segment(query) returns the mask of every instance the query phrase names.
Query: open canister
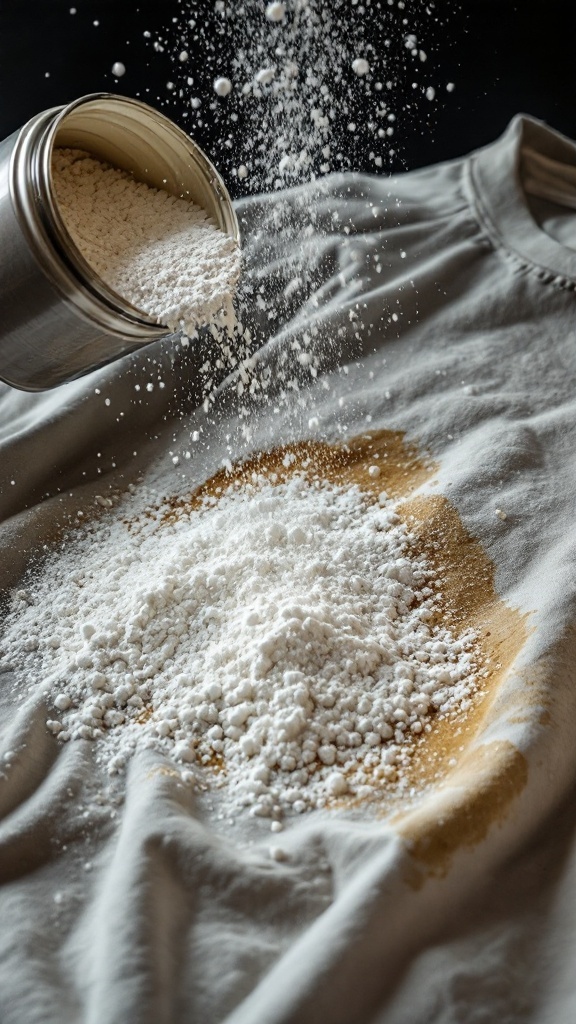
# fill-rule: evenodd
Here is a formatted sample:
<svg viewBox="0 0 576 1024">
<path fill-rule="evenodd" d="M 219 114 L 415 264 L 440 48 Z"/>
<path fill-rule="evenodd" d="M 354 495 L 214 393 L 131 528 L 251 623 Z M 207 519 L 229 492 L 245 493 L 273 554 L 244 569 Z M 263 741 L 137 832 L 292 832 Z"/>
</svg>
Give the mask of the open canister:
<svg viewBox="0 0 576 1024">
<path fill-rule="evenodd" d="M 202 206 L 221 230 L 239 240 L 238 224 L 225 184 L 202 150 L 167 117 L 143 103 L 112 94 L 91 94 L 62 107 L 50 109 L 35 116 L 19 131 L 0 144 L 0 379 L 17 388 L 33 391 L 43 390 L 77 378 L 170 333 L 120 297 L 97 276 L 72 242 L 55 203 L 51 179 L 51 157 L 55 145 L 80 149 L 134 175 L 135 179 Z"/>
</svg>

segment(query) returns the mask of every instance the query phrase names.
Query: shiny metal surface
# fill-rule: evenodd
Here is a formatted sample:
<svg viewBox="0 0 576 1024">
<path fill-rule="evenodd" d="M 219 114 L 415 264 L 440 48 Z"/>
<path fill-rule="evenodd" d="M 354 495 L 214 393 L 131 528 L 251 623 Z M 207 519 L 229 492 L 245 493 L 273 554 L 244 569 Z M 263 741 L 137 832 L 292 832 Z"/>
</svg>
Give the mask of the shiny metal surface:
<svg viewBox="0 0 576 1024">
<path fill-rule="evenodd" d="M 239 239 L 238 225 L 226 188 L 211 163 L 191 139 L 160 113 L 134 100 L 100 93 L 36 116 L 22 130 L 0 144 L 0 379 L 23 390 L 44 390 L 87 373 L 169 333 L 124 300 L 96 276 L 70 238 L 53 199 L 50 168 L 53 146 L 69 146 L 86 150 L 134 174 L 137 179 L 202 205 L 225 232 Z"/>
</svg>

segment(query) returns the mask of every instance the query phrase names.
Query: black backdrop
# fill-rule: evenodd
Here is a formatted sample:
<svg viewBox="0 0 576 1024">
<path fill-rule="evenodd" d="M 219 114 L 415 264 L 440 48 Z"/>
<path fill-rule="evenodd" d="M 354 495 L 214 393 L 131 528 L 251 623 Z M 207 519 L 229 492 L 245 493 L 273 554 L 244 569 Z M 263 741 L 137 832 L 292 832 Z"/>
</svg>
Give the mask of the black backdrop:
<svg viewBox="0 0 576 1024">
<path fill-rule="evenodd" d="M 432 106 L 424 100 L 404 126 L 392 167 L 398 171 L 457 156 L 494 139 L 517 111 L 531 113 L 574 138 L 576 134 L 576 2 L 569 0 L 436 0 L 437 18 L 431 19 L 425 44 L 434 70 L 433 79 L 455 83 L 454 93 L 442 92 Z M 219 164 L 218 126 L 206 124 L 196 130 L 165 88 L 175 67 L 168 53 L 156 53 L 142 33 L 165 29 L 187 8 L 208 16 L 214 5 L 201 0 L 187 0 L 187 4 L 166 0 L 0 0 L 0 137 L 8 135 L 39 110 L 63 103 L 87 92 L 110 90 L 146 99 L 155 105 L 164 104 L 166 112 L 190 131 Z M 350 138 L 352 162 L 358 169 L 375 170 L 367 159 L 369 146 Z M 408 19 L 426 5 L 426 0 L 405 0 Z M 110 71 L 115 61 L 125 62 L 127 74 L 116 81 Z M 408 95 L 413 72 L 409 67 L 397 87 Z M 205 66 L 205 53 L 191 53 L 191 60 L 200 70 Z M 357 10 L 350 5 L 350 16 L 359 17 Z"/>
</svg>

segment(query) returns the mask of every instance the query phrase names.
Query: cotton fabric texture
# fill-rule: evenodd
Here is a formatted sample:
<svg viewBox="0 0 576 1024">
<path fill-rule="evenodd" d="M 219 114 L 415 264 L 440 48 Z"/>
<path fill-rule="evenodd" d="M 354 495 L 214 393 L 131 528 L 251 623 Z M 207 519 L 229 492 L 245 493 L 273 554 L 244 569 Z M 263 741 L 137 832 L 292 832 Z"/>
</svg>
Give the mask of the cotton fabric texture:
<svg viewBox="0 0 576 1024">
<path fill-rule="evenodd" d="M 454 843 L 434 792 L 422 799 L 420 850 L 429 837 L 454 849 L 441 870 L 425 872 L 398 818 L 319 811 L 299 818 L 278 839 L 257 822 L 250 833 L 211 818 L 150 753 L 133 758 L 123 804 L 100 801 L 91 742 L 60 744 L 44 727 L 49 713 L 41 693 L 23 701 L 14 687 L 14 666 L 0 665 L 0 1018 L 4 1024 L 184 1024 L 489 1024 L 555 1024 L 575 1018 L 576 893 L 575 588 L 576 352 L 576 146 L 531 118 L 518 116 L 501 139 L 470 157 L 389 179 L 355 175 L 328 177 L 321 185 L 239 203 L 246 258 L 243 287 L 276 296 L 276 314 L 260 313 L 261 361 L 272 368 L 271 398 L 252 414 L 249 438 L 242 434 L 235 375 L 223 379 L 217 397 L 218 421 L 204 411 L 197 381 L 210 341 L 185 351 L 159 346 L 49 394 L 32 396 L 3 388 L 0 398 L 1 587 L 17 587 L 27 563 L 109 482 L 123 488 L 139 474 L 164 493 L 202 483 L 231 455 L 235 457 L 314 434 L 338 438 L 380 428 L 404 431 L 438 462 L 435 490 L 446 495 L 495 564 L 497 592 L 527 617 L 527 637 L 482 744 L 512 751 L 526 770 L 515 789 L 497 763 L 478 775 L 478 794 L 508 790 L 505 812 L 474 836 Z M 294 342 L 313 324 L 330 327 L 334 343 L 322 352 L 323 370 L 303 407 L 282 401 L 279 371 Z M 169 454 L 202 426 L 184 480 L 176 475 Z M 166 384 L 136 401 L 134 386 L 160 374 Z M 305 232 L 313 194 L 315 232 Z M 281 845 L 288 859 L 275 861 L 270 846 Z M 519 694 L 532 694 L 519 714 Z M 360 305 L 360 324 L 348 315 Z"/>
</svg>

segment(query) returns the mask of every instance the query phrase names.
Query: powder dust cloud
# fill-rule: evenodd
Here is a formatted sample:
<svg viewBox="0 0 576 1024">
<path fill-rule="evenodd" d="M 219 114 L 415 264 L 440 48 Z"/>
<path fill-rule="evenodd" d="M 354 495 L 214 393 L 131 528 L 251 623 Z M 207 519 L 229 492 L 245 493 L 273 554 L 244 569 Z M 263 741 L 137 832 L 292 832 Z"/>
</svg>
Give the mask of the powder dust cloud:
<svg viewBox="0 0 576 1024">
<path fill-rule="evenodd" d="M 403 139 L 409 134 L 434 132 L 435 108 L 451 102 L 455 83 L 445 80 L 435 58 L 436 39 L 449 33 L 452 18 L 459 13 L 459 4 L 398 0 L 336 0 L 328 4 L 315 0 L 294 0 L 266 5 L 259 0 L 232 3 L 220 0 L 200 10 L 194 2 L 183 3 L 181 14 L 167 23 L 164 30 L 143 31 L 155 57 L 164 61 L 169 73 L 164 93 L 150 98 L 167 107 L 200 143 L 204 136 L 216 163 L 238 194 L 275 190 L 332 172 L 367 167 L 376 173 L 402 154 Z M 181 54 L 201 49 L 202 61 L 179 60 Z"/>
</svg>

